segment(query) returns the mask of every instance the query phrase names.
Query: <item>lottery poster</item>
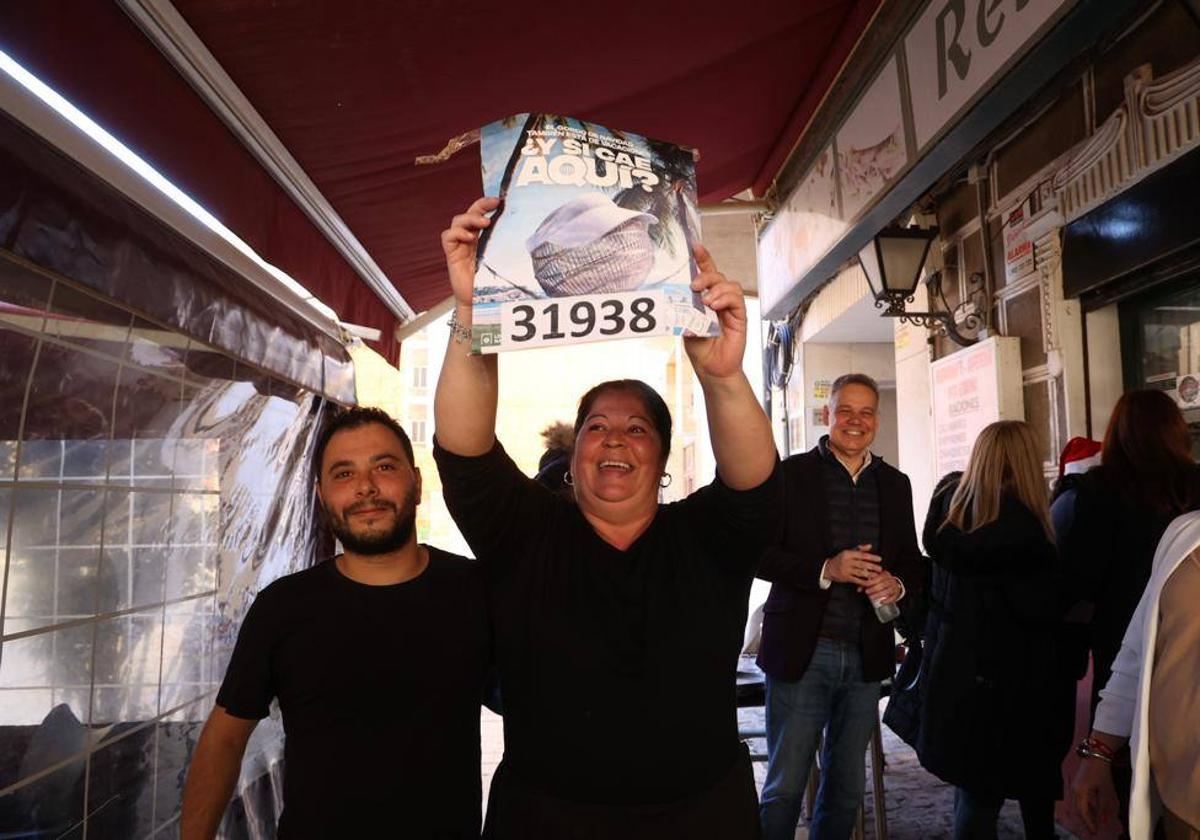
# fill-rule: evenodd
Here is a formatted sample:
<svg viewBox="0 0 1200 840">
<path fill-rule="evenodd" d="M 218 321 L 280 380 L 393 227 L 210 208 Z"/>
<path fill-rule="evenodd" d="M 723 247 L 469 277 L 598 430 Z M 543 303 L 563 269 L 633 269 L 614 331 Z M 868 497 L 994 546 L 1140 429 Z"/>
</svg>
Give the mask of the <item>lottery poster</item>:
<svg viewBox="0 0 1200 840">
<path fill-rule="evenodd" d="M 473 351 L 482 353 L 642 336 L 718 334 L 717 318 L 689 288 L 697 269 L 690 247 L 700 239 L 693 153 L 690 149 L 574 119 L 548 114 L 522 114 L 490 124 L 481 130 L 481 156 L 484 194 L 504 200 L 479 240 L 473 302 Z"/>
</svg>

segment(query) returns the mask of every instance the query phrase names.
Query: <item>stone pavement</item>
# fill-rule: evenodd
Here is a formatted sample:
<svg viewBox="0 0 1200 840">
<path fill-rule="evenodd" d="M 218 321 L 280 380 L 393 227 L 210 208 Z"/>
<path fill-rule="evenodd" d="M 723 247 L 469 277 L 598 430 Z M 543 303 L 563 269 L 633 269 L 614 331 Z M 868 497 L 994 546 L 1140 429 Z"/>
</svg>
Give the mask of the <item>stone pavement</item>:
<svg viewBox="0 0 1200 840">
<path fill-rule="evenodd" d="M 886 814 L 889 840 L 933 840 L 953 837 L 953 788 L 930 774 L 921 767 L 914 752 L 888 729 L 883 727 L 883 744 L 885 760 L 884 779 Z M 1002 840 L 1020 840 L 1024 835 L 1017 804 L 1011 800 L 1003 807 L 998 826 L 998 837 Z M 744 730 L 763 730 L 763 709 L 759 708 L 739 710 L 739 727 Z M 865 833 L 866 838 L 876 838 L 873 817 L 873 795 L 868 757 Z M 760 792 L 765 779 L 766 764 L 756 762 L 754 766 L 756 783 Z M 752 753 L 766 753 L 765 740 L 751 740 Z M 796 833 L 797 840 L 807 840 L 808 832 L 801 826 Z M 1060 830 L 1059 837 L 1072 837 Z"/>
<path fill-rule="evenodd" d="M 885 727 L 884 732 L 886 814 L 890 840 L 933 840 L 952 837 L 953 788 L 921 769 L 914 752 Z M 484 708 L 481 719 L 483 768 L 483 792 L 485 809 L 491 778 L 503 752 L 502 722 L 498 716 Z M 999 840 L 1019 840 L 1023 835 L 1018 807 L 1010 800 L 1002 810 L 998 830 Z M 760 707 L 739 710 L 739 727 L 744 730 L 763 730 L 763 711 Z M 872 815 L 872 795 L 868 768 L 868 790 L 866 800 L 866 838 L 876 838 Z M 765 777 L 765 763 L 754 763 L 756 783 L 760 791 Z M 752 752 L 766 752 L 765 741 L 755 740 L 751 742 Z M 796 840 L 807 840 L 807 830 L 802 827 L 797 829 Z M 1059 828 L 1059 837 L 1070 838 L 1074 836 Z"/>
</svg>

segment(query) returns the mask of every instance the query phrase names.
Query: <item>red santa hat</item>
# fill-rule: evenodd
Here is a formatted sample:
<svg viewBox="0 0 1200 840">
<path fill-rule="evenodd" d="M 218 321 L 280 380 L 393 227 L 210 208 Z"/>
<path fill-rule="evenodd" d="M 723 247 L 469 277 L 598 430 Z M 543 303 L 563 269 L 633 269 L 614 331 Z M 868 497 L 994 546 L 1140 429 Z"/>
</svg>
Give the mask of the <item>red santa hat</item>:
<svg viewBox="0 0 1200 840">
<path fill-rule="evenodd" d="M 1066 474 L 1080 474 L 1100 464 L 1102 444 L 1096 441 L 1082 437 L 1074 437 L 1068 441 L 1061 454 L 1059 462 L 1059 478 Z"/>
</svg>

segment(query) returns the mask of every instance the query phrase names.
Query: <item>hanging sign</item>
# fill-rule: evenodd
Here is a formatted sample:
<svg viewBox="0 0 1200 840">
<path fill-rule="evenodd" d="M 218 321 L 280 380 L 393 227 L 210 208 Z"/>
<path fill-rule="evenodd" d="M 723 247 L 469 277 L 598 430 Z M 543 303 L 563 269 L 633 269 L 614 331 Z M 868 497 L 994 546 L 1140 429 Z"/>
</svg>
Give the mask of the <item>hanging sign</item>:
<svg viewBox="0 0 1200 840">
<path fill-rule="evenodd" d="M 1010 286 L 1034 269 L 1033 244 L 1028 235 L 1029 220 L 1031 215 L 1031 201 L 1027 199 L 1004 217 L 1003 232 L 1005 255 L 1005 271 L 1006 285 Z"/>
</svg>

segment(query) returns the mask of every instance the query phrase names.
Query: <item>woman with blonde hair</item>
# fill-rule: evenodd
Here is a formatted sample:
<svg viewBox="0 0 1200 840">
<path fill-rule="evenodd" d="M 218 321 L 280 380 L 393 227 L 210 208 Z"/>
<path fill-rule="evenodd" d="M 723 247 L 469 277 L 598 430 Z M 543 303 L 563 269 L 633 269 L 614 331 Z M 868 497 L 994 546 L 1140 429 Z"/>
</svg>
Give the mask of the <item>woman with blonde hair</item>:
<svg viewBox="0 0 1200 840">
<path fill-rule="evenodd" d="M 942 481 L 924 529 L 924 547 L 933 560 L 925 637 L 925 668 L 920 679 L 921 713 L 918 753 L 922 766 L 956 787 L 955 838 L 995 838 L 998 813 L 1006 799 L 1018 799 L 1027 838 L 1054 837 L 1053 803 L 1062 796 L 1060 765 L 1071 741 L 1071 679 L 1063 674 L 1056 655 L 1057 627 L 1064 608 L 1061 581 L 1050 521 L 1041 447 L 1030 426 L 1017 420 L 992 423 L 979 434 L 964 474 Z"/>
</svg>

